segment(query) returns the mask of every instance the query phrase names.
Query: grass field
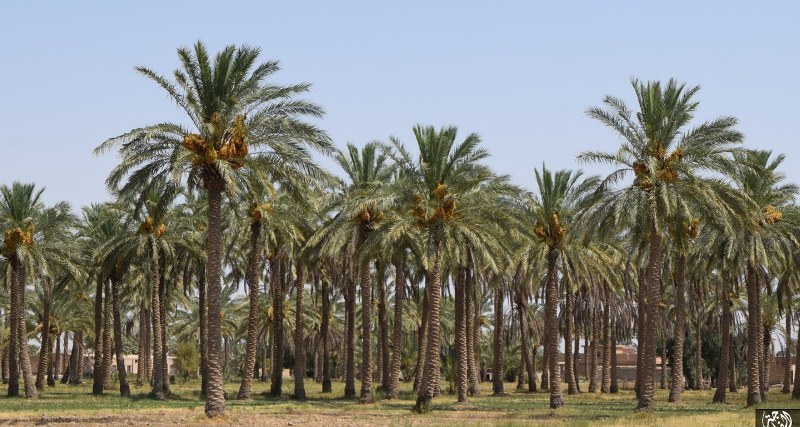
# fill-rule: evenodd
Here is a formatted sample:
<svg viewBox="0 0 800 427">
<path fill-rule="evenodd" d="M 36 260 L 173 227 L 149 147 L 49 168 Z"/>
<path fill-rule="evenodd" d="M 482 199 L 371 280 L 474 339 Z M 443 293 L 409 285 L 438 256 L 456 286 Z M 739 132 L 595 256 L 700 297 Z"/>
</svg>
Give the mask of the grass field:
<svg viewBox="0 0 800 427">
<path fill-rule="evenodd" d="M 515 392 L 515 384 L 507 383 L 508 396 L 490 397 L 491 384 L 483 383 L 481 396 L 471 398 L 469 403 L 457 404 L 453 395 L 444 395 L 434 399 L 434 412 L 422 415 L 412 413 L 413 399 L 409 384 L 403 384 L 400 400 L 382 400 L 366 405 L 342 399 L 343 383 L 334 383 L 333 394 L 321 394 L 319 384 L 307 382 L 308 402 L 297 402 L 287 398 L 264 398 L 269 383 L 254 382 L 254 399 L 246 402 L 231 400 L 227 402 L 228 413 L 224 419 L 209 421 L 204 417 L 204 402 L 199 395 L 197 382 L 172 385 L 172 399 L 161 402 L 147 398 L 147 388 L 132 386 L 133 398 L 121 398 L 113 391 L 101 396 L 92 396 L 90 380 L 81 386 L 58 385 L 45 391 L 38 400 L 29 401 L 23 398 L 0 398 L 0 424 L 130 424 L 161 425 L 165 424 L 262 425 L 318 425 L 335 426 L 358 425 L 541 425 L 631 426 L 646 425 L 671 426 L 754 426 L 754 409 L 744 407 L 744 391 L 729 394 L 730 403 L 724 405 L 710 404 L 713 391 L 687 391 L 681 404 L 667 404 L 667 390 L 658 390 L 656 411 L 649 413 L 635 413 L 635 397 L 632 391 L 626 390 L 614 395 L 607 395 L 583 393 L 577 396 L 565 396 L 566 407 L 555 411 L 548 408 L 548 394 Z M 800 403 L 776 391 L 769 394 L 769 401 L 761 406 L 772 408 L 800 408 Z M 239 384 L 231 382 L 226 385 L 227 396 L 234 397 Z M 289 395 L 294 387 L 291 380 L 284 383 L 284 394 Z"/>
</svg>

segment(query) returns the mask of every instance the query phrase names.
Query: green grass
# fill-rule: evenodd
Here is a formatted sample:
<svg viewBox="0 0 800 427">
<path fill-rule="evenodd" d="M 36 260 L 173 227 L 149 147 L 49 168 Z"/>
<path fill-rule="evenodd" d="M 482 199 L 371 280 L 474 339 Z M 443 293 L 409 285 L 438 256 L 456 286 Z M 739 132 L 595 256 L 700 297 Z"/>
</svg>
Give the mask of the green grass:
<svg viewBox="0 0 800 427">
<path fill-rule="evenodd" d="M 729 394 L 729 403 L 724 405 L 710 404 L 713 391 L 686 391 L 680 404 L 667 404 L 667 390 L 658 390 L 656 410 L 650 413 L 634 412 L 636 401 L 632 391 L 626 390 L 614 395 L 583 393 L 577 396 L 565 396 L 566 404 L 561 410 L 548 409 L 549 396 L 545 393 L 532 394 L 514 391 L 515 384 L 506 383 L 507 397 L 490 397 L 491 384 L 482 384 L 482 396 L 470 398 L 467 404 L 458 404 L 453 395 L 443 395 L 435 399 L 432 413 L 420 415 L 410 412 L 415 399 L 409 384 L 402 384 L 400 400 L 383 400 L 379 392 L 377 403 L 366 405 L 343 399 L 343 384 L 335 381 L 333 394 L 320 394 L 321 386 L 311 381 L 306 382 L 308 401 L 298 402 L 287 398 L 265 398 L 269 384 L 256 381 L 254 385 L 254 398 L 249 401 L 232 400 L 238 389 L 238 382 L 226 383 L 228 413 L 224 419 L 211 422 L 215 424 L 263 425 L 268 424 L 288 425 L 311 424 L 336 426 L 357 424 L 390 425 L 561 425 L 612 426 L 616 425 L 735 426 L 754 426 L 754 409 L 744 407 L 744 391 Z M 167 401 L 154 401 L 147 396 L 150 387 L 132 385 L 132 398 L 121 398 L 113 391 L 101 396 L 92 396 L 90 380 L 83 385 L 75 386 L 58 384 L 55 388 L 47 388 L 37 400 L 0 397 L 0 424 L 7 422 L 106 423 L 181 423 L 207 423 L 203 414 L 204 402 L 199 395 L 197 382 L 172 385 L 173 396 Z M 761 407 L 780 408 L 800 408 L 800 402 L 796 402 L 775 390 Z M 287 397 L 293 391 L 293 382 L 289 380 L 284 382 L 284 392 Z"/>
</svg>

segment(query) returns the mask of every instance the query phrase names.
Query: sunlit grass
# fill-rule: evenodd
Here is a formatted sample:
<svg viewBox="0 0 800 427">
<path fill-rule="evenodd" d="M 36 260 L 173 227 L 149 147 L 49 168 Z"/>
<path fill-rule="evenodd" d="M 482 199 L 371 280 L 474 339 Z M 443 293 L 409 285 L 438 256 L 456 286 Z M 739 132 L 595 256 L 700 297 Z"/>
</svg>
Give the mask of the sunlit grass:
<svg viewBox="0 0 800 427">
<path fill-rule="evenodd" d="M 745 392 L 729 393 L 729 403 L 724 405 L 710 404 L 713 391 L 686 391 L 680 404 L 668 404 L 666 390 L 657 390 L 657 408 L 651 413 L 638 413 L 634 411 L 636 403 L 634 393 L 628 389 L 614 395 L 583 393 L 577 396 L 565 396 L 566 404 L 561 410 L 548 409 L 549 396 L 545 393 L 516 392 L 512 383 L 505 385 L 509 395 L 501 397 L 491 396 L 491 384 L 482 384 L 482 396 L 472 397 L 467 404 L 458 404 L 453 395 L 444 395 L 435 399 L 432 413 L 421 415 L 410 412 L 415 399 L 409 384 L 402 384 L 400 400 L 384 400 L 380 392 L 376 403 L 366 405 L 343 399 L 343 383 L 334 381 L 332 394 L 322 394 L 320 385 L 308 380 L 306 384 L 308 400 L 302 403 L 289 398 L 294 384 L 288 379 L 284 384 L 284 398 L 266 398 L 269 383 L 253 382 L 253 398 L 249 401 L 234 401 L 239 383 L 231 382 L 226 384 L 228 416 L 221 423 L 244 424 L 283 424 L 305 423 L 329 425 L 369 424 L 373 425 L 422 424 L 447 425 L 600 425 L 604 426 L 665 425 L 700 427 L 705 426 L 752 426 L 754 418 L 753 408 L 744 408 Z M 0 421 L 39 421 L 109 423 L 206 423 L 203 413 L 204 402 L 199 393 L 198 382 L 181 383 L 171 386 L 172 397 L 167 401 L 156 401 L 148 398 L 149 387 L 132 385 L 132 398 L 120 398 L 113 390 L 102 396 L 91 396 L 91 385 L 88 380 L 84 385 L 74 386 L 58 384 L 55 388 L 47 388 L 37 400 L 0 397 Z M 773 391 L 763 407 L 800 408 L 800 402 L 791 401 L 790 396 Z"/>
</svg>

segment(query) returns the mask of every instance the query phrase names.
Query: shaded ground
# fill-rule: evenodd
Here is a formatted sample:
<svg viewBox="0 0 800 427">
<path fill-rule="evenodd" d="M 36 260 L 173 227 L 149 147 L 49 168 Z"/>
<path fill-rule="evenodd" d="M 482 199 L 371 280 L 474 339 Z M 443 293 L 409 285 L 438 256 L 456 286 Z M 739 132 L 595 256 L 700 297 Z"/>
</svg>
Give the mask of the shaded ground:
<svg viewBox="0 0 800 427">
<path fill-rule="evenodd" d="M 334 393 L 325 395 L 319 392 L 320 384 L 307 382 L 308 402 L 296 402 L 287 397 L 266 399 L 264 392 L 268 389 L 268 383 L 254 382 L 254 399 L 246 402 L 228 400 L 228 415 L 223 419 L 208 421 L 203 414 L 204 402 L 199 395 L 197 382 L 172 386 L 173 397 L 169 401 L 159 402 L 146 398 L 148 388 L 132 386 L 133 398 L 124 399 L 111 392 L 103 396 L 91 396 L 91 384 L 87 381 L 85 385 L 73 386 L 59 384 L 54 388 L 47 388 L 39 399 L 31 401 L 21 398 L 0 398 L 0 424 L 9 425 L 220 425 L 287 426 L 310 425 L 337 426 L 364 425 L 376 426 L 385 425 L 540 425 L 633 426 L 637 425 L 680 426 L 754 426 L 754 408 L 744 408 L 744 392 L 729 394 L 731 403 L 723 405 L 710 404 L 713 391 L 687 391 L 681 404 L 668 404 L 666 390 L 658 390 L 656 410 L 652 413 L 635 413 L 635 394 L 627 390 L 615 395 L 584 394 L 566 397 L 566 407 L 555 411 L 548 409 L 549 396 L 544 393 L 531 394 L 514 391 L 515 384 L 507 383 L 508 397 L 491 397 L 491 384 L 483 384 L 481 396 L 472 398 L 468 404 L 457 404 L 453 395 L 444 395 L 434 400 L 434 412 L 420 416 L 411 412 L 414 401 L 409 384 L 404 384 L 400 400 L 384 400 L 368 405 L 342 399 L 343 383 L 334 383 Z M 778 408 L 800 408 L 800 402 L 792 401 L 789 396 L 773 392 L 761 407 Z M 229 397 L 235 397 L 239 384 L 231 382 L 225 386 Z M 294 387 L 290 380 L 284 384 L 284 394 L 289 395 Z"/>
</svg>

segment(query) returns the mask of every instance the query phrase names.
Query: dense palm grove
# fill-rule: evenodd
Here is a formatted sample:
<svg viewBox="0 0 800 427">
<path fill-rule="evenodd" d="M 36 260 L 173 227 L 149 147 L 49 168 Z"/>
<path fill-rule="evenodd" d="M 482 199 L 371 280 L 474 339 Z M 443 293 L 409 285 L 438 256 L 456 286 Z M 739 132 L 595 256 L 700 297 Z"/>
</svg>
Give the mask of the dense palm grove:
<svg viewBox="0 0 800 427">
<path fill-rule="evenodd" d="M 124 397 L 130 394 L 129 382 L 151 383 L 153 399 L 170 399 L 168 357 L 174 356 L 179 378 L 200 376 L 208 417 L 225 414 L 225 399 L 252 399 L 252 381 L 270 381 L 271 395 L 281 394 L 284 367 L 293 369 L 294 397 L 302 400 L 311 385 L 330 393 L 332 380 L 344 381 L 344 397 L 365 403 L 398 397 L 399 381 L 413 381 L 417 411 L 429 411 L 434 398 L 468 401 L 491 369 L 494 393 L 500 396 L 513 378 L 519 388 L 549 393 L 552 409 L 570 404 L 567 395 L 586 392 L 616 393 L 616 346 L 636 344 L 638 409 L 652 409 L 656 387 L 670 387 L 669 402 L 679 402 L 685 385 L 698 389 L 710 378 L 716 386 L 713 402 L 725 402 L 727 392 L 746 386 L 748 406 L 768 398 L 767 364 L 776 334 L 785 354 L 790 354 L 795 302 L 798 211 L 793 201 L 798 189 L 779 172 L 783 156 L 746 148 L 733 116 L 694 124 L 698 89 L 676 82 L 631 82 L 637 101 L 632 107 L 612 95 L 586 113 L 613 131 L 599 136 L 620 141 L 615 152 L 582 152 L 579 161 L 607 164 L 611 171 L 606 177 L 586 176 L 579 171 L 535 169 L 532 193 L 489 169 L 480 136 L 449 127 L 416 126 L 412 135 L 337 149 L 325 132 L 313 124 L 324 115 L 322 108 L 301 98 L 310 88 L 308 84 L 280 85 L 268 81 L 278 70 L 277 62 L 258 63 L 259 49 L 231 46 L 212 56 L 199 41 L 192 49 L 178 49 L 180 66 L 169 79 L 141 66 L 136 70 L 159 85 L 185 113 L 187 122 L 146 125 L 105 141 L 94 153 L 116 152 L 120 162 L 106 180 L 115 201 L 82 208 L 78 217 L 67 203 L 45 206 L 41 187 L 17 182 L 0 187 L 0 227 L 3 231 L 2 376 L 10 396 L 34 397 L 59 383 L 92 382 L 95 395 L 117 388 Z M 345 173 L 337 178 L 315 164 L 313 155 L 331 155 Z M 578 356 L 582 342 L 590 351 L 588 378 L 577 377 Z M 787 365 L 783 391 L 800 399 L 800 374 L 792 379 Z M 123 361 L 123 354 L 140 355 L 136 378 L 128 377 Z M 241 379 L 239 394 L 224 396 L 224 380 Z M 92 379 L 83 379 L 86 350 L 95 355 Z M 656 378 L 656 355 L 672 369 Z M 35 378 L 29 355 L 39 352 Z"/>
</svg>

